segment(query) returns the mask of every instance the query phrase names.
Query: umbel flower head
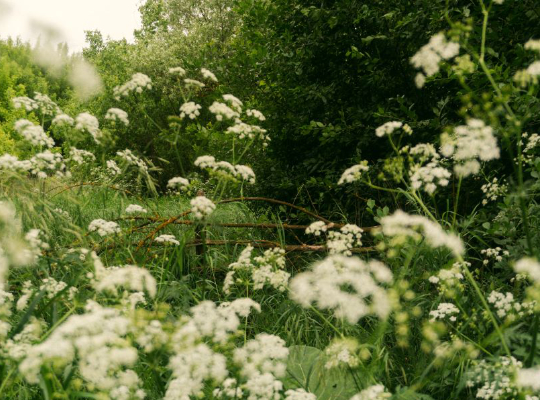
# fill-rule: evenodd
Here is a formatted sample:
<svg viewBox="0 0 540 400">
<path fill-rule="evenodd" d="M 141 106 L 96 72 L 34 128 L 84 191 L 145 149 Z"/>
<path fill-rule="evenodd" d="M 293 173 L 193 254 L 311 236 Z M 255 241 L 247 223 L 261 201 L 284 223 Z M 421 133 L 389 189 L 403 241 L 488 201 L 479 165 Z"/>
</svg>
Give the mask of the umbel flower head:
<svg viewBox="0 0 540 400">
<path fill-rule="evenodd" d="M 392 283 L 393 275 L 386 265 L 374 260 L 367 262 L 355 257 L 349 257 L 335 254 L 313 265 L 310 271 L 299 274 L 292 279 L 290 283 L 291 298 L 306 308 L 314 304 L 321 309 L 333 310 L 335 317 L 344 319 L 353 324 L 363 317 L 373 314 L 383 319 L 388 316 L 392 308 L 391 296 L 382 285 Z"/>
<path fill-rule="evenodd" d="M 409 238 L 417 242 L 424 239 L 427 244 L 433 248 L 446 247 L 456 256 L 464 254 L 464 246 L 460 238 L 454 234 L 445 232 L 439 224 L 419 215 L 410 215 L 401 210 L 397 210 L 394 214 L 382 218 L 380 232 L 385 236 L 391 238 L 390 245 L 391 247 L 403 245 Z"/>
</svg>

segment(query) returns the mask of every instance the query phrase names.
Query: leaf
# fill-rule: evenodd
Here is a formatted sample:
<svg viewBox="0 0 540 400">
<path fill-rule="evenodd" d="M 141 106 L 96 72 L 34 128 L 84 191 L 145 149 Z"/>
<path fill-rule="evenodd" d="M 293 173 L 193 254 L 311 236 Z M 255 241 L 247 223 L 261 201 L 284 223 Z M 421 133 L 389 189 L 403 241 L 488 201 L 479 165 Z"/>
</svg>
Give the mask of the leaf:
<svg viewBox="0 0 540 400">
<path fill-rule="evenodd" d="M 338 369 L 329 370 L 325 368 L 325 358 L 323 352 L 316 348 L 309 346 L 291 346 L 287 364 L 287 375 L 283 382 L 286 390 L 293 389 L 302 388 L 316 395 L 318 400 L 347 400 L 359 391 L 351 374 L 348 370 Z"/>
</svg>

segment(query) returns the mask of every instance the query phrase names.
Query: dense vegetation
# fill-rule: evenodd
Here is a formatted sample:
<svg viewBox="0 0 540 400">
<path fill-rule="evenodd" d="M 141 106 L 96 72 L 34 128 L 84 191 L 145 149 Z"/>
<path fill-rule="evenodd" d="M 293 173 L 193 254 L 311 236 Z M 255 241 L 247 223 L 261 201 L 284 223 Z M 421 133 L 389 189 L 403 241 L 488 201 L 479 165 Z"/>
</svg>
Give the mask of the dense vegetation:
<svg viewBox="0 0 540 400">
<path fill-rule="evenodd" d="M 540 41 L 535 39 L 540 6 L 528 0 L 430 1 L 413 0 L 313 2 L 306 0 L 147 0 L 140 8 L 143 23 L 134 43 L 104 39 L 100 32 L 87 32 L 87 46 L 80 55 L 70 55 L 66 47 L 33 46 L 13 40 L 0 41 L 0 399 L 286 399 L 290 400 L 459 399 L 538 399 L 540 395 L 540 253 L 540 208 L 537 203 L 540 173 L 539 101 Z"/>
</svg>

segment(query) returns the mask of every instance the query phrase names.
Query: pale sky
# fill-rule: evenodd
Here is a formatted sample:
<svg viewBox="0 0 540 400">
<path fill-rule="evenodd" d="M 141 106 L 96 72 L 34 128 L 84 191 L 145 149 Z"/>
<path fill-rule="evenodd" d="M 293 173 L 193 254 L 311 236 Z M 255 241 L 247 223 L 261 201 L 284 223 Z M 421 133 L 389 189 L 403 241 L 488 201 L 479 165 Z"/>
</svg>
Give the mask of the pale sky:
<svg viewBox="0 0 540 400">
<path fill-rule="evenodd" d="M 7 12 L 0 7 L 0 37 L 5 39 L 8 35 L 14 38 L 19 36 L 24 40 L 34 43 L 36 38 L 40 35 L 44 36 L 49 28 L 55 28 L 60 36 L 54 42 L 67 42 L 71 51 L 80 51 L 85 45 L 85 30 L 100 30 L 104 37 L 110 36 L 114 40 L 125 38 L 129 41 L 133 41 L 133 31 L 140 27 L 140 19 L 138 9 L 141 0 L 0 0 L 0 2 L 9 5 Z"/>
</svg>

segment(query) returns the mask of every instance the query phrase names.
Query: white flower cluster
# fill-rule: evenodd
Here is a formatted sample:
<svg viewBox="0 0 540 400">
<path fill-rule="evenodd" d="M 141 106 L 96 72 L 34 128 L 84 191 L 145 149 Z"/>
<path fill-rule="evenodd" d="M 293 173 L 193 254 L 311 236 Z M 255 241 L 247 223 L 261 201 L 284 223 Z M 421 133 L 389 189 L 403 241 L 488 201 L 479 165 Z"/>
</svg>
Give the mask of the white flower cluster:
<svg viewBox="0 0 540 400">
<path fill-rule="evenodd" d="M 516 382 L 519 387 L 523 387 L 528 388 L 536 392 L 540 391 L 540 367 L 537 366 L 532 368 L 518 368 L 516 375 Z"/>
<path fill-rule="evenodd" d="M 91 134 L 95 142 L 99 144 L 99 142 L 102 137 L 102 133 L 99 127 L 99 123 L 98 119 L 94 116 L 85 112 L 78 115 L 75 120 L 76 122 L 75 128 L 81 131 L 85 131 Z"/>
<path fill-rule="evenodd" d="M 39 92 L 35 92 L 34 99 L 39 109 L 43 115 L 52 116 L 61 113 L 61 111 L 57 104 L 48 96 Z"/>
<path fill-rule="evenodd" d="M 482 200 L 482 204 L 485 205 L 491 201 L 496 201 L 499 197 L 504 196 L 507 192 L 508 186 L 505 184 L 499 184 L 498 178 L 494 177 L 492 181 L 486 184 L 482 185 L 481 190 L 485 194 L 485 198 Z"/>
<path fill-rule="evenodd" d="M 180 118 L 185 118 L 186 116 L 190 119 L 195 119 L 196 117 L 200 115 L 200 111 L 199 111 L 202 107 L 194 102 L 185 102 L 180 108 Z"/>
<path fill-rule="evenodd" d="M 481 250 L 481 254 L 482 254 L 486 257 L 483 261 L 483 265 L 488 265 L 490 261 L 490 259 L 496 262 L 500 262 L 502 261 L 504 256 L 509 256 L 509 252 L 506 250 L 503 251 L 500 247 L 495 247 L 497 248 L 490 248 Z"/>
<path fill-rule="evenodd" d="M 200 71 L 203 77 L 212 81 L 217 82 L 218 82 L 218 80 L 214 73 L 205 68 L 201 68 L 201 71 Z"/>
<path fill-rule="evenodd" d="M 30 170 L 32 166 L 30 160 L 19 160 L 18 157 L 6 153 L 0 157 L 0 170 L 22 171 L 26 171 Z"/>
<path fill-rule="evenodd" d="M 41 237 L 43 236 L 43 232 L 39 229 L 32 229 L 25 234 L 25 239 L 29 246 L 29 250 L 31 253 L 35 263 L 43 251 L 50 249 L 50 245 L 44 241 Z"/>
<path fill-rule="evenodd" d="M 238 98 L 231 94 L 225 94 L 222 96 L 224 100 L 230 104 L 232 105 L 230 106 L 239 112 L 241 112 L 243 106 L 243 102 L 238 99 Z"/>
<path fill-rule="evenodd" d="M 134 204 L 130 204 L 125 210 L 125 212 L 129 214 L 134 213 L 147 213 L 147 210 L 141 206 L 139 205 Z"/>
<path fill-rule="evenodd" d="M 466 387 L 472 387 L 479 386 L 475 398 L 489 400 L 499 400 L 510 398 L 517 398 L 519 392 L 512 378 L 518 370 L 522 367 L 522 363 L 518 361 L 513 357 L 502 356 L 492 361 L 480 360 L 467 374 Z"/>
<path fill-rule="evenodd" d="M 524 274 L 528 276 L 536 283 L 540 283 L 540 263 L 536 259 L 527 257 L 521 259 L 514 264 L 514 268 L 515 272 L 520 274 Z"/>
<path fill-rule="evenodd" d="M 392 397 L 392 394 L 388 392 L 384 385 L 380 384 L 376 384 L 369 387 L 363 390 L 359 393 L 353 396 L 350 400 L 384 400 Z"/>
<path fill-rule="evenodd" d="M 328 234 L 328 239 L 326 245 L 330 254 L 337 254 L 352 255 L 352 248 L 362 246 L 361 237 L 362 239 L 363 230 L 355 224 L 347 224 L 338 231 L 330 231 Z"/>
<path fill-rule="evenodd" d="M 58 114 L 52 121 L 52 125 L 57 126 L 73 126 L 75 122 L 73 118 L 66 114 Z"/>
<path fill-rule="evenodd" d="M 151 298 L 155 297 L 157 290 L 157 285 L 155 279 L 148 270 L 133 265 L 129 265 L 105 268 L 93 253 L 95 270 L 94 274 L 91 276 L 94 288 L 98 292 L 106 292 L 115 296 L 119 295 L 118 288 L 134 292 L 147 292 Z"/>
<path fill-rule="evenodd" d="M 186 73 L 185 69 L 181 67 L 173 67 L 169 68 L 169 74 L 175 74 L 180 76 L 184 76 Z"/>
<path fill-rule="evenodd" d="M 110 108 L 106 113 L 105 118 L 106 120 L 115 121 L 119 121 L 125 125 L 126 126 L 130 125 L 129 124 L 128 113 L 121 109 L 117 108 Z"/>
<path fill-rule="evenodd" d="M 384 236 L 391 237 L 391 247 L 393 247 L 404 244 L 408 238 L 412 238 L 413 240 L 418 242 L 424 239 L 428 245 L 434 248 L 447 247 L 454 255 L 458 256 L 464 253 L 464 246 L 460 238 L 454 234 L 445 232 L 439 224 L 419 215 L 410 215 L 401 210 L 397 210 L 394 214 L 381 218 L 381 231 Z"/>
<path fill-rule="evenodd" d="M 138 167 L 139 171 L 143 173 L 147 173 L 148 171 L 148 167 L 146 163 L 140 158 L 135 155 L 131 150 L 127 149 L 124 149 L 126 150 L 116 152 L 118 153 L 116 154 L 128 163 L 126 164 L 132 165 L 136 165 L 134 166 Z"/>
<path fill-rule="evenodd" d="M 252 139 L 259 137 L 263 140 L 263 146 L 267 146 L 271 138 L 267 135 L 267 131 L 259 126 L 249 124 L 236 120 L 235 125 L 227 128 L 226 132 L 232 134 L 236 135 L 240 140 L 245 138 Z"/>
<path fill-rule="evenodd" d="M 526 140 L 525 144 L 522 139 L 521 144 L 523 146 L 522 155 L 524 161 L 529 164 L 533 164 L 535 159 L 534 149 L 540 145 L 540 135 L 534 134 L 523 133 L 522 138 Z"/>
<path fill-rule="evenodd" d="M 409 149 L 407 146 L 406 150 L 410 153 L 409 154 L 420 158 L 424 160 L 439 159 L 440 157 L 432 143 L 420 143 Z"/>
<path fill-rule="evenodd" d="M 383 319 L 389 315 L 392 307 L 392 303 L 389 294 L 381 285 L 392 282 L 393 276 L 390 270 L 383 263 L 374 260 L 366 262 L 354 257 L 346 257 L 342 255 L 332 255 L 313 265 L 310 271 L 298 274 L 290 282 L 291 298 L 304 307 L 309 308 L 313 303 L 317 303 L 318 308 L 333 310 L 336 318 L 342 318 L 353 324 L 357 323 L 359 319 L 370 314 L 374 314 Z"/>
<path fill-rule="evenodd" d="M 321 221 L 316 221 L 311 224 L 306 228 L 305 233 L 308 234 L 312 234 L 315 236 L 320 236 L 320 235 L 328 230 L 328 226 L 325 222 Z"/>
<path fill-rule="evenodd" d="M 497 316 L 500 318 L 504 318 L 508 316 L 514 319 L 517 317 L 523 317 L 527 315 L 531 315 L 534 311 L 535 302 L 525 302 L 521 303 L 515 300 L 513 294 L 509 292 L 503 294 L 503 293 L 496 291 L 492 291 L 487 298 L 487 301 L 495 307 Z"/>
<path fill-rule="evenodd" d="M 230 178 L 247 182 L 247 183 L 254 184 L 256 179 L 254 172 L 250 167 L 243 165 L 232 165 L 231 163 L 224 161 L 216 161 L 213 156 L 199 156 L 194 163 L 194 165 L 202 169 L 208 169 L 218 175 L 226 178 Z"/>
<path fill-rule="evenodd" d="M 235 119 L 240 117 L 239 112 L 235 111 L 224 103 L 214 101 L 212 105 L 209 107 L 209 111 L 215 114 L 216 120 L 221 121 L 225 118 L 228 119 Z"/>
<path fill-rule="evenodd" d="M 307 392 L 303 389 L 290 389 L 285 392 L 285 400 L 317 400 L 317 396 L 314 394 Z"/>
<path fill-rule="evenodd" d="M 284 255 L 285 253 L 283 249 L 277 248 L 266 250 L 263 255 L 252 258 L 252 253 L 254 249 L 252 246 L 247 246 L 240 254 L 238 261 L 229 265 L 229 271 L 226 276 L 223 289 L 226 294 L 231 294 L 231 287 L 237 283 L 253 283 L 253 290 L 261 290 L 266 286 L 270 286 L 282 292 L 286 290 L 290 274 L 284 270 L 286 261 Z M 240 278 L 234 279 L 240 274 L 247 274 L 247 282 L 242 281 Z"/>
<path fill-rule="evenodd" d="M 326 360 L 325 365 L 326 370 L 339 367 L 345 367 L 356 368 L 360 363 L 359 351 L 360 347 L 358 341 L 352 338 L 339 338 L 334 340 L 329 344 L 324 351 Z"/>
<path fill-rule="evenodd" d="M 459 54 L 460 48 L 459 43 L 447 41 L 444 33 L 439 33 L 430 38 L 430 41 L 419 50 L 411 59 L 411 63 L 414 67 L 423 71 L 417 74 L 415 81 L 418 88 L 422 88 L 424 86 L 426 77 L 432 76 L 439 72 L 439 65 L 441 61 L 451 59 Z"/>
<path fill-rule="evenodd" d="M 211 380 L 222 387 L 214 392 L 219 397 L 232 393 L 236 395 L 248 391 L 250 395 L 249 399 L 274 399 L 274 395 L 265 397 L 270 385 L 277 388 L 276 395 L 282 390 L 282 384 L 275 378 L 274 373 L 285 373 L 284 361 L 289 353 L 280 338 L 271 335 L 261 334 L 246 343 L 245 347 L 234 349 L 233 360 L 238 365 L 241 376 L 247 380 L 243 385 L 231 378 L 227 379 L 228 373 L 226 359 L 222 354 L 215 353 L 208 344 L 200 342 L 204 339 L 211 340 L 218 344 L 225 344 L 236 334 L 241 323 L 239 317 L 248 317 L 252 310 L 260 311 L 260 305 L 250 299 L 244 298 L 217 306 L 212 302 L 206 300 L 191 308 L 191 316 L 185 316 L 172 338 L 175 354 L 170 360 L 169 367 L 172 371 L 172 378 L 164 399 L 187 399 L 191 396 L 203 398 L 204 381 Z"/>
<path fill-rule="evenodd" d="M 446 187 L 448 185 L 451 174 L 446 168 L 442 167 L 437 160 L 434 160 L 423 166 L 416 164 L 411 167 L 410 174 L 411 186 L 416 190 L 422 189 L 429 194 L 433 194 L 438 186 Z"/>
<path fill-rule="evenodd" d="M 37 102 L 30 98 L 25 96 L 21 96 L 23 97 L 18 97 L 12 98 L 12 102 L 15 108 L 17 109 L 24 108 L 27 112 L 31 112 L 38 109 L 39 107 L 37 103 Z"/>
<path fill-rule="evenodd" d="M 212 214 L 216 207 L 216 205 L 209 199 L 204 196 L 197 196 L 190 201 L 191 207 L 191 211 L 193 214 L 195 219 L 200 220 L 206 219 L 208 217 Z"/>
<path fill-rule="evenodd" d="M 44 146 L 48 148 L 53 147 L 55 143 L 53 139 L 48 136 L 40 125 L 35 125 L 31 122 L 25 119 L 17 120 L 14 126 L 15 130 L 29 142 L 35 146 Z"/>
<path fill-rule="evenodd" d="M 259 120 L 260 121 L 265 121 L 266 119 L 266 117 L 259 111 L 255 109 L 247 109 L 246 111 L 246 115 L 250 117 L 253 117 Z"/>
<path fill-rule="evenodd" d="M 441 269 L 436 275 L 429 277 L 429 282 L 433 284 L 439 285 L 439 288 L 444 291 L 451 289 L 459 285 L 462 280 L 463 282 L 464 276 L 462 273 L 462 262 L 455 262 L 450 269 Z M 470 266 L 470 263 L 464 261 L 465 266 Z"/>
<path fill-rule="evenodd" d="M 174 235 L 164 234 L 159 236 L 154 239 L 155 242 L 169 244 L 176 245 L 180 245 L 180 243 L 176 238 Z"/>
<path fill-rule="evenodd" d="M 435 311 L 433 310 L 429 313 L 431 321 L 447 319 L 454 323 L 457 319 L 456 315 L 460 312 L 458 308 L 452 303 L 440 303 Z"/>
<path fill-rule="evenodd" d="M 75 148 L 76 147 L 71 147 L 70 150 L 70 160 L 74 162 L 79 165 L 81 165 L 88 162 L 97 160 L 94 154 L 88 151 Z"/>
<path fill-rule="evenodd" d="M 412 134 L 412 130 L 410 126 L 399 121 L 390 121 L 376 128 L 376 132 L 375 132 L 377 137 L 382 137 L 391 135 L 392 133 L 398 129 L 401 129 L 406 133 L 410 135 Z"/>
<path fill-rule="evenodd" d="M 43 152 L 35 154 L 28 162 L 28 171 L 34 175 L 41 179 L 47 178 L 48 174 L 53 174 L 59 177 L 70 176 L 61 153 L 54 153 L 49 150 Z"/>
<path fill-rule="evenodd" d="M 138 358 L 137 351 L 126 337 L 130 329 L 130 323 L 128 319 L 120 314 L 119 310 L 112 308 L 105 308 L 92 301 L 88 301 L 85 314 L 79 315 L 72 315 L 61 325 L 55 329 L 47 339 L 40 343 L 29 347 L 24 358 L 19 366 L 19 371 L 29 383 L 38 384 L 42 365 L 54 366 L 55 370 L 62 371 L 64 367 L 78 360 L 78 373 L 84 382 L 113 400 L 124 400 L 129 398 L 142 399 L 146 396 L 140 386 L 141 382 L 136 374 L 130 367 L 134 366 Z"/>
<path fill-rule="evenodd" d="M 367 161 L 362 161 L 362 162 L 347 169 L 343 173 L 341 177 L 338 182 L 338 186 L 346 183 L 351 183 L 357 181 L 361 178 L 363 173 L 369 171 L 369 166 L 367 165 Z"/>
<path fill-rule="evenodd" d="M 143 90 L 148 89 L 148 90 L 152 89 L 152 82 L 150 78 L 146 75 L 141 73 L 135 73 L 129 81 L 122 85 L 118 86 L 113 89 L 113 94 L 116 100 L 120 100 L 121 97 L 125 97 L 129 96 L 133 92 L 141 94 Z"/>
<path fill-rule="evenodd" d="M 103 237 L 108 235 L 120 233 L 121 229 L 117 223 L 113 221 L 108 221 L 101 219 L 95 219 L 89 224 L 88 228 L 89 232 L 96 232 Z"/>
<path fill-rule="evenodd" d="M 167 186 L 169 189 L 175 192 L 185 191 L 189 187 L 190 183 L 188 179 L 181 177 L 174 177 L 168 181 Z"/>
<path fill-rule="evenodd" d="M 441 137 L 441 153 L 448 158 L 452 157 L 457 163 L 454 167 L 454 171 L 458 176 L 465 177 L 479 173 L 480 165 L 479 161 L 488 161 L 500 158 L 500 151 L 493 130 L 490 126 L 486 126 L 484 122 L 478 119 L 469 119 L 466 125 L 462 125 L 455 128 L 453 138 L 445 132 Z"/>
<path fill-rule="evenodd" d="M 117 175 L 121 175 L 122 171 L 114 160 L 107 160 L 106 165 L 107 169 L 113 176 Z"/>
<path fill-rule="evenodd" d="M 185 79 L 184 80 L 185 86 L 188 88 L 201 88 L 205 87 L 205 84 L 197 80 L 187 78 Z"/>
</svg>

